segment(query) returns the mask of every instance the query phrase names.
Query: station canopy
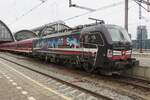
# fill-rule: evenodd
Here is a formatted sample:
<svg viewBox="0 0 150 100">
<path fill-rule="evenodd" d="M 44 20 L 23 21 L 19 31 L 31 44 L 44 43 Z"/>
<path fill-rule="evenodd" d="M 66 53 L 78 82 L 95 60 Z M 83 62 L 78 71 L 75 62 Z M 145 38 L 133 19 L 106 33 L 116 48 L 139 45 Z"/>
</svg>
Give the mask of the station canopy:
<svg viewBox="0 0 150 100">
<path fill-rule="evenodd" d="M 10 30 L 5 23 L 0 20 L 0 43 L 10 42 L 14 41 L 13 35 L 12 34 Z"/>
<path fill-rule="evenodd" d="M 61 21 L 57 21 L 55 22 L 49 23 L 33 29 L 31 30 L 38 34 L 38 36 L 43 36 L 54 33 L 55 32 L 62 30 L 66 30 L 71 28 L 64 23 L 66 22 Z"/>
<path fill-rule="evenodd" d="M 33 32 L 29 30 L 23 30 L 16 32 L 14 35 L 16 41 L 18 41 L 28 39 L 37 37 L 36 33 Z"/>
</svg>

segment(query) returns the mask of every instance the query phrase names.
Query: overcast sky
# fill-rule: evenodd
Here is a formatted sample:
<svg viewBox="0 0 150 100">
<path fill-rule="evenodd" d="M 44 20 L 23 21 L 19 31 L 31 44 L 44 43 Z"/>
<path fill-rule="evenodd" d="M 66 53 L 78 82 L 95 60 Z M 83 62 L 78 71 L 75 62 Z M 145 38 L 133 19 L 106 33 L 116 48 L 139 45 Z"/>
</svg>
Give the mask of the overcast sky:
<svg viewBox="0 0 150 100">
<path fill-rule="evenodd" d="M 63 20 L 78 15 L 88 12 L 88 11 L 76 8 L 69 8 L 68 0 L 48 0 L 44 3 L 34 10 L 27 14 L 25 13 L 27 12 L 32 8 L 40 4 L 42 2 L 39 0 L 1 0 L 0 3 L 0 20 L 1 20 L 7 24 L 12 32 L 14 32 L 18 31 L 22 29 L 31 29 L 44 24 L 55 21 L 59 20 Z M 71 20 L 65 21 L 66 24 L 70 26 L 74 26 L 82 24 L 84 24 L 92 22 L 93 21 L 88 20 L 88 17 L 92 17 L 105 20 L 106 23 L 111 24 L 115 24 L 124 27 L 124 0 L 71 0 L 73 1 L 73 3 L 95 9 L 99 8 L 122 1 L 123 2 L 119 5 L 105 9 L 100 10 L 93 13 L 88 14 L 81 17 L 75 18 Z M 138 19 L 138 7 L 136 3 L 135 3 L 131 0 L 129 0 L 129 33 L 133 34 L 132 35 L 133 40 L 134 39 L 136 38 L 136 29 L 140 22 Z M 143 10 L 143 12 L 142 10 L 143 15 L 146 19 L 147 20 L 143 19 L 141 23 L 147 25 L 148 30 L 150 30 L 150 14 Z M 26 16 L 22 17 L 21 17 L 24 13 L 25 15 Z M 150 37 L 149 33 L 148 36 Z"/>
</svg>

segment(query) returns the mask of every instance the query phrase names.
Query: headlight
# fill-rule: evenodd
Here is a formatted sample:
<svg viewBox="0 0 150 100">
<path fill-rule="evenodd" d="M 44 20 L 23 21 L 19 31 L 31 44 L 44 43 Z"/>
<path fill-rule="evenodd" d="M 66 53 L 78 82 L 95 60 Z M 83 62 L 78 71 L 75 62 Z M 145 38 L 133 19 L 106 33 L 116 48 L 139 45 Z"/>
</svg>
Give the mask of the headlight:
<svg viewBox="0 0 150 100">
<path fill-rule="evenodd" d="M 114 49 L 113 54 L 114 55 L 118 56 L 116 55 L 122 55 L 121 51 L 115 51 Z"/>
</svg>

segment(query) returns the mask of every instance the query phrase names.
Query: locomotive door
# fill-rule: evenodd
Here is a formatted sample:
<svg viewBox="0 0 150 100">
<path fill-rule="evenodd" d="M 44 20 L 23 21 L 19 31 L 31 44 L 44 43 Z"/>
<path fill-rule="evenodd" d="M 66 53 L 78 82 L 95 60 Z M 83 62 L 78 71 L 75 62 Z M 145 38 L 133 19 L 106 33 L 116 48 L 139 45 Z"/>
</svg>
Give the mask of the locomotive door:
<svg viewBox="0 0 150 100">
<path fill-rule="evenodd" d="M 83 47 L 83 55 L 85 59 L 85 60 L 89 60 L 90 58 L 90 51 L 89 40 L 90 42 L 89 34 L 86 34 L 84 38 L 83 45 L 84 49 Z"/>
<path fill-rule="evenodd" d="M 101 32 L 95 32 L 96 41 L 95 39 L 94 43 L 96 46 L 95 52 L 95 56 L 94 65 L 97 67 L 103 66 L 102 65 L 104 61 L 104 59 L 105 55 L 104 57 L 105 53 L 105 49 L 107 49 L 103 46 L 105 46 L 105 42 Z"/>
<path fill-rule="evenodd" d="M 96 36 L 93 34 L 92 34 L 88 33 L 90 34 L 85 34 L 83 37 L 83 47 L 82 45 L 83 49 L 83 54 L 82 55 L 84 60 L 83 67 L 87 72 L 91 72 L 94 71 L 94 67 L 95 57 L 95 51 L 98 49 L 96 44 L 94 44 L 95 39 L 96 41 Z"/>
</svg>

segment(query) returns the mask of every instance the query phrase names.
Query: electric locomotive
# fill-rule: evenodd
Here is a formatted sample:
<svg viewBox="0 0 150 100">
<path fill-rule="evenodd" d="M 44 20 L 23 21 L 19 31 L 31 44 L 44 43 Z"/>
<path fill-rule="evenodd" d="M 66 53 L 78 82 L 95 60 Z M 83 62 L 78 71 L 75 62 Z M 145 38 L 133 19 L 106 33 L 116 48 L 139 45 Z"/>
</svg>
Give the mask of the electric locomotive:
<svg viewBox="0 0 150 100">
<path fill-rule="evenodd" d="M 125 29 L 119 26 L 115 25 L 103 24 L 105 23 L 101 22 L 100 23 L 85 25 L 79 26 L 75 28 L 71 29 L 63 30 L 55 32 L 51 32 L 46 35 L 39 38 L 33 40 L 33 55 L 40 57 L 42 57 L 53 62 L 64 64 L 74 64 L 78 66 L 82 66 L 87 72 L 92 72 L 99 69 L 102 71 L 109 72 L 113 72 L 120 71 L 131 68 L 132 67 L 136 65 L 138 65 L 138 61 L 133 58 L 131 58 L 132 50 L 132 43 L 130 38 L 129 35 Z"/>
</svg>

